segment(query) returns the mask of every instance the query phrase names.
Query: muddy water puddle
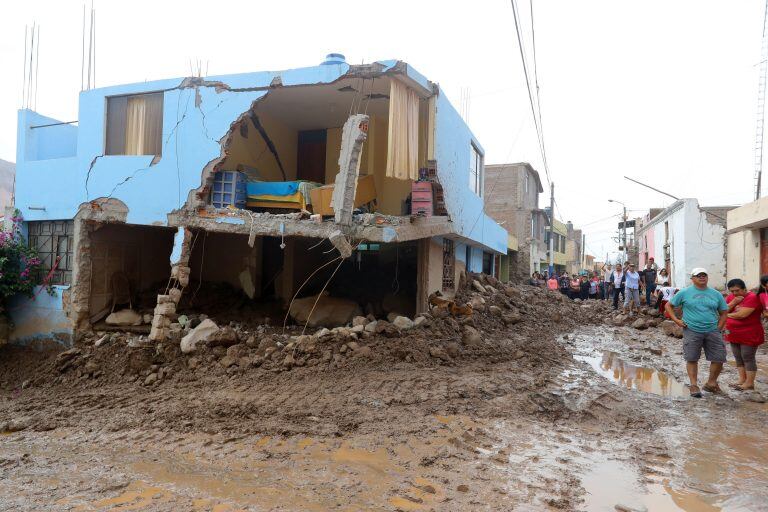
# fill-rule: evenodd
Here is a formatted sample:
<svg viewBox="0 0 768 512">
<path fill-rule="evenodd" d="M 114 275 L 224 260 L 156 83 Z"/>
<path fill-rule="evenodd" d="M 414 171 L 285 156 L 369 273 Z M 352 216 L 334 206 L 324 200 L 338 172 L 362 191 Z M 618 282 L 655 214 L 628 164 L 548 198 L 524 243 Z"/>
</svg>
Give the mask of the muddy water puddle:
<svg viewBox="0 0 768 512">
<path fill-rule="evenodd" d="M 650 368 L 633 365 L 621 359 L 616 352 L 605 351 L 600 355 L 574 355 L 574 359 L 587 363 L 599 374 L 617 384 L 628 389 L 632 389 L 667 397 L 685 397 L 689 396 L 688 388 L 663 372 Z"/>
</svg>

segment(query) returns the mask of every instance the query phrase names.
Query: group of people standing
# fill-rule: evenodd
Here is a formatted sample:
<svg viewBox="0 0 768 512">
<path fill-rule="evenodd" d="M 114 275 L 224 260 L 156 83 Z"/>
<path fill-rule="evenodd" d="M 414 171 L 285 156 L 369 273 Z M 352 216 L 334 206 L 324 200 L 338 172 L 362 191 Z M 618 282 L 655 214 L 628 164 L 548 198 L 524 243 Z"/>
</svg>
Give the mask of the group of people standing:
<svg viewBox="0 0 768 512">
<path fill-rule="evenodd" d="M 646 306 L 657 308 L 667 318 L 679 325 L 683 331 L 683 353 L 690 382 L 690 396 L 702 398 L 702 390 L 714 393 L 722 392 L 717 381 L 726 360 L 726 343 L 728 343 L 736 363 L 739 377 L 730 387 L 738 391 L 754 390 L 757 371 L 756 349 L 766 340 L 762 319 L 768 317 L 768 275 L 762 277 L 757 291 L 750 291 L 742 279 L 732 279 L 727 283 L 728 295 L 708 286 L 708 271 L 703 267 L 694 268 L 691 272 L 691 285 L 682 289 L 671 286 L 671 279 L 665 267 L 660 269 L 650 257 L 644 268 L 638 271 L 633 263 L 610 265 L 604 265 L 601 272 L 570 275 L 566 272 L 551 276 L 537 272 L 532 275 L 530 284 L 564 294 L 573 299 L 595 299 L 612 300 L 614 310 L 619 309 L 620 299 L 625 313 L 631 314 L 640 307 L 640 293 L 644 292 Z M 702 351 L 710 364 L 709 375 L 702 387 L 698 386 L 698 364 Z"/>
</svg>

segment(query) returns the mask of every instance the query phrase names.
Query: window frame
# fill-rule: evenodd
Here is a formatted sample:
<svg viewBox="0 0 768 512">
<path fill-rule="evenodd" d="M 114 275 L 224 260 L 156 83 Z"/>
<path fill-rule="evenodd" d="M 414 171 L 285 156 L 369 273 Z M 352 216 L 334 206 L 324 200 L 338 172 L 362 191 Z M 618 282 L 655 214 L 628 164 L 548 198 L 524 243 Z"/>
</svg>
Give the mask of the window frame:
<svg viewBox="0 0 768 512">
<path fill-rule="evenodd" d="M 484 171 L 484 155 L 473 141 L 470 144 L 469 189 L 479 197 L 483 197 Z"/>
<path fill-rule="evenodd" d="M 162 157 L 163 144 L 164 112 L 165 100 L 164 95 L 164 91 L 149 91 L 127 94 L 118 94 L 105 97 L 104 110 L 103 153 L 106 156 L 149 156 Z M 160 111 L 159 150 L 158 154 L 138 155 L 126 154 L 125 149 L 126 145 L 125 136 L 128 121 L 127 108 L 128 100 L 131 98 L 152 95 L 160 97 Z M 123 114 L 117 118 L 124 124 L 117 131 L 118 135 L 122 133 L 122 152 L 110 151 L 110 104 L 124 99 L 124 104 L 119 107 Z"/>
</svg>

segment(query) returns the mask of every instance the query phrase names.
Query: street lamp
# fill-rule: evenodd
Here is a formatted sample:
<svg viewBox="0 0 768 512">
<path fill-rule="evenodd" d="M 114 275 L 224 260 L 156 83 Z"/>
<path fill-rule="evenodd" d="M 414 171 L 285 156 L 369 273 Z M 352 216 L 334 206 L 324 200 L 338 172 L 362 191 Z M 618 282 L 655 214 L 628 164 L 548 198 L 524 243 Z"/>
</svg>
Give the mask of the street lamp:
<svg viewBox="0 0 768 512">
<path fill-rule="evenodd" d="M 627 210 L 626 206 L 623 202 L 611 199 L 608 199 L 608 202 L 617 203 L 623 205 L 623 211 L 622 234 L 623 246 L 624 258 L 623 258 L 625 264 L 627 260 L 627 241 L 626 230 L 627 214 Z"/>
</svg>

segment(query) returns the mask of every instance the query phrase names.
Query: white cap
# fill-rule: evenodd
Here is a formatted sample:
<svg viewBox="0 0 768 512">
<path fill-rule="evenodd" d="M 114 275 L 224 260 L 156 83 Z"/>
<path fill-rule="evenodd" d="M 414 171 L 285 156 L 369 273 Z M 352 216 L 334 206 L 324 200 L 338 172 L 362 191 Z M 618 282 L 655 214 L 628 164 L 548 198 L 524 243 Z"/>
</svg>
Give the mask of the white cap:
<svg viewBox="0 0 768 512">
<path fill-rule="evenodd" d="M 707 274 L 708 276 L 708 273 L 706 269 L 702 267 L 696 267 L 698 268 L 694 268 L 691 272 L 691 276 L 695 276 L 701 273 Z"/>
</svg>

